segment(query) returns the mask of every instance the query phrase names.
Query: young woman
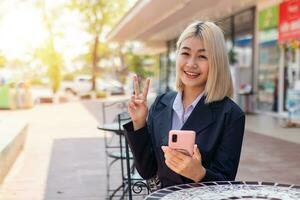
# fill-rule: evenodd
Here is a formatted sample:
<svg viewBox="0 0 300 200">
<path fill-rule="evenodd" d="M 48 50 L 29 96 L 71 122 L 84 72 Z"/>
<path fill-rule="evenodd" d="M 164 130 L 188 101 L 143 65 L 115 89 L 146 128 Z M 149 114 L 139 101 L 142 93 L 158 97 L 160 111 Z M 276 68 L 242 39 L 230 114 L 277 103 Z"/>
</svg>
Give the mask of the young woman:
<svg viewBox="0 0 300 200">
<path fill-rule="evenodd" d="M 127 131 L 126 136 L 133 154 L 137 170 L 143 178 L 148 179 L 157 174 L 163 187 L 192 182 L 234 180 L 237 172 L 244 132 L 245 116 L 241 109 L 230 99 L 233 90 L 223 32 L 215 23 L 207 22 L 195 22 L 189 25 L 182 33 L 177 42 L 176 73 L 176 82 L 177 92 L 171 92 L 158 96 L 148 112 L 147 103 L 147 95 L 150 81 L 146 80 L 142 94 L 139 93 L 139 87 L 137 77 L 135 77 L 135 94 L 128 103 L 128 111 L 133 121 L 123 126 Z M 168 141 L 168 134 L 171 129 L 180 130 L 193 130 L 197 133 L 193 156 L 188 156 L 174 149 L 170 149 L 167 145 Z"/>
</svg>

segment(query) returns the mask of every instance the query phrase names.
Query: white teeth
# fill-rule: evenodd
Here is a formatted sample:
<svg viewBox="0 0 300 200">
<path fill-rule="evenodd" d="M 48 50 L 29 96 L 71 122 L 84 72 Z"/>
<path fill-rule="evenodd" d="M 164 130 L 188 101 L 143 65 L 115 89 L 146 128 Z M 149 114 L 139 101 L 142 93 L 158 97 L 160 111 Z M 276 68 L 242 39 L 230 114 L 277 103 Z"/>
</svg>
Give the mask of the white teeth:
<svg viewBox="0 0 300 200">
<path fill-rule="evenodd" d="M 198 73 L 186 72 L 186 71 L 184 72 L 188 75 L 195 76 L 200 75 Z"/>
</svg>

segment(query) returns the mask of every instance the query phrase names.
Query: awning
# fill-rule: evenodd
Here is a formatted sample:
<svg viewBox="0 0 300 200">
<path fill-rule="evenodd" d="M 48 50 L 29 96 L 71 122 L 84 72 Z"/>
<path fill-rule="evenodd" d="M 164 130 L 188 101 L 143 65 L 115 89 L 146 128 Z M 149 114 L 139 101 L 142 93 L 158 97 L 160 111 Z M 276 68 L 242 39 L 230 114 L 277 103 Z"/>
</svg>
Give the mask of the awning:
<svg viewBox="0 0 300 200">
<path fill-rule="evenodd" d="M 122 43 L 126 41 L 140 41 L 144 43 L 149 47 L 159 48 L 165 46 L 167 41 L 176 38 L 185 27 L 191 22 L 195 20 L 214 20 L 221 19 L 234 13 L 253 6 L 256 2 L 256 0 L 220 0 L 218 1 L 212 0 L 140 0 L 131 8 L 109 34 L 107 40 Z"/>
</svg>

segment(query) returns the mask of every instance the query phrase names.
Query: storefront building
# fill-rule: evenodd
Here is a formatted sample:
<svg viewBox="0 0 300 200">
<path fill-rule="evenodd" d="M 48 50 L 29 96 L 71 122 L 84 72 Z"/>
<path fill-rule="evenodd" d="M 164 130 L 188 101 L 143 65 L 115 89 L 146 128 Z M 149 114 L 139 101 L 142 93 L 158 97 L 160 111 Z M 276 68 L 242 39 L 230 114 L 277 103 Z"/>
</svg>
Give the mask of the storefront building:
<svg viewBox="0 0 300 200">
<path fill-rule="evenodd" d="M 243 107 L 245 111 L 255 111 L 274 114 L 279 116 L 286 113 L 289 100 L 287 96 L 292 96 L 296 93 L 290 91 L 295 88 L 299 79 L 299 43 L 296 39 L 300 31 L 297 28 L 300 15 L 298 16 L 293 12 L 300 12 L 297 6 L 300 0 L 281 1 L 271 0 L 224 0 L 220 1 L 198 0 L 166 0 L 162 1 L 154 0 L 141 0 L 132 8 L 114 28 L 107 38 L 111 41 L 122 42 L 129 40 L 139 41 L 152 51 L 160 55 L 160 71 L 159 78 L 160 84 L 159 93 L 174 89 L 175 77 L 176 41 L 181 31 L 191 22 L 195 20 L 211 20 L 215 22 L 223 29 L 229 54 L 230 65 L 234 84 L 235 91 L 234 100 Z"/>
<path fill-rule="evenodd" d="M 272 113 L 278 116 L 288 116 L 299 120 L 300 100 L 300 62 L 299 58 L 300 20 L 300 0 L 291 0 L 289 1 L 265 1 L 257 3 L 258 19 L 258 60 L 257 83 L 257 110 L 263 112 Z"/>
</svg>

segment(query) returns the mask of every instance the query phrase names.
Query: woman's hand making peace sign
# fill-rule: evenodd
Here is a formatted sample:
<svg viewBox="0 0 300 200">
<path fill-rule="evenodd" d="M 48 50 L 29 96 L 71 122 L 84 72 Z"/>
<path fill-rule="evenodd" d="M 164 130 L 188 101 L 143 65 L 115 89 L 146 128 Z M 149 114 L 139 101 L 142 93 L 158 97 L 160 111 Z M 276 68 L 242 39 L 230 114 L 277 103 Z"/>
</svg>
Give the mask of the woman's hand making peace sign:
<svg viewBox="0 0 300 200">
<path fill-rule="evenodd" d="M 131 117 L 133 123 L 134 129 L 135 130 L 137 130 L 145 126 L 146 123 L 146 119 L 148 114 L 147 97 L 150 83 L 150 79 L 148 79 L 146 80 L 144 85 L 142 94 L 140 94 L 140 90 L 138 80 L 138 78 L 135 74 L 134 79 L 134 83 L 135 95 L 132 95 L 132 96 L 128 103 L 128 111 Z"/>
</svg>

